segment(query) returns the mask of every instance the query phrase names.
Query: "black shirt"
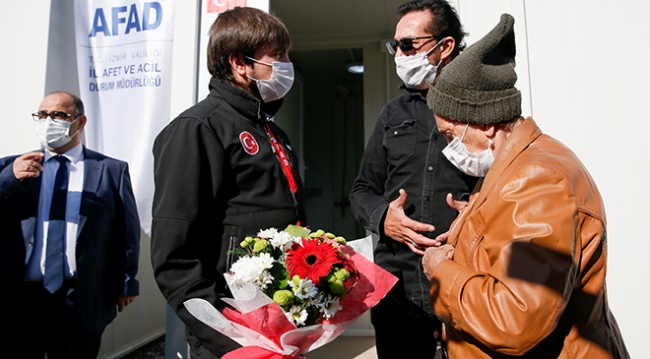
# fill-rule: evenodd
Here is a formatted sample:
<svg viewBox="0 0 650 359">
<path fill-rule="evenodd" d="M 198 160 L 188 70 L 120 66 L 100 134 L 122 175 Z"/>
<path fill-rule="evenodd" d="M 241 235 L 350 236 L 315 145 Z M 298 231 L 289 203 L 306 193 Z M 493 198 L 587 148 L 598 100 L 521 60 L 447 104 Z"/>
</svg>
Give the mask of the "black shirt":
<svg viewBox="0 0 650 359">
<path fill-rule="evenodd" d="M 406 190 L 408 197 L 404 209 L 407 216 L 417 221 L 434 225 L 435 232 L 422 234 L 431 238 L 447 231 L 458 212 L 446 204 L 446 193 L 452 193 L 455 199 L 467 199 L 477 179 L 464 174 L 453 166 L 440 151 L 447 145 L 446 139 L 438 131 L 432 111 L 427 107 L 424 91 L 411 91 L 391 101 L 383 108 L 363 156 L 359 173 L 355 181 L 350 197 L 353 211 L 357 219 L 365 228 L 379 235 L 379 242 L 375 251 L 375 263 L 399 277 L 407 299 L 417 307 L 432 315 L 428 292 L 429 282 L 423 272 L 420 256 L 414 253 L 404 244 L 395 241 L 383 233 L 383 222 L 389 203 L 399 197 L 399 188 Z"/>
</svg>

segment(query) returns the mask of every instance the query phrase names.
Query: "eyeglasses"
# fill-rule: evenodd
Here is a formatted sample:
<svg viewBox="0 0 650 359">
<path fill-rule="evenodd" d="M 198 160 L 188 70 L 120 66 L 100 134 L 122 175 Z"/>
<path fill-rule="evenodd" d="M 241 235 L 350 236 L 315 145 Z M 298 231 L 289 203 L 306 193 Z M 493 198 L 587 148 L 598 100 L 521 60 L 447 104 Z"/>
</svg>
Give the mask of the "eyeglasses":
<svg viewBox="0 0 650 359">
<path fill-rule="evenodd" d="M 386 46 L 390 54 L 394 55 L 396 52 L 398 46 L 402 52 L 406 52 L 410 51 L 414 49 L 413 45 L 413 41 L 415 40 L 435 38 L 432 34 L 431 36 L 426 36 L 411 38 L 404 38 L 400 40 L 396 40 L 387 42 Z"/>
<path fill-rule="evenodd" d="M 69 114 L 64 112 L 58 111 L 53 111 L 49 113 L 45 111 L 40 111 L 32 114 L 32 116 L 34 121 L 41 122 L 46 120 L 49 116 L 53 121 L 58 122 L 66 122 L 67 119 L 71 117 L 78 117 L 82 114 Z"/>
</svg>

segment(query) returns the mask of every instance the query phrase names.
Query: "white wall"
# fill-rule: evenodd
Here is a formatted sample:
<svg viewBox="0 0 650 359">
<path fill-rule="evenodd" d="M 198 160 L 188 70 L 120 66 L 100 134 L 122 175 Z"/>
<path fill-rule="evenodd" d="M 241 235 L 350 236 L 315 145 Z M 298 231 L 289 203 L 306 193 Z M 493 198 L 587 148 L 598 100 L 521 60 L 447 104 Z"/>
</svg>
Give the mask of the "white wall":
<svg viewBox="0 0 650 359">
<path fill-rule="evenodd" d="M 44 94 L 45 78 L 47 57 L 50 1 L 46 0 L 32 0 L 28 1 L 0 1 L 0 13 L 4 15 L 0 25 L 0 44 L 3 52 L 0 69 L 0 76 L 3 84 L 0 88 L 0 96 L 3 113 L 0 122 L 0 156 L 25 152 L 40 146 L 34 131 L 34 126 L 30 114 L 37 111 Z"/>
</svg>

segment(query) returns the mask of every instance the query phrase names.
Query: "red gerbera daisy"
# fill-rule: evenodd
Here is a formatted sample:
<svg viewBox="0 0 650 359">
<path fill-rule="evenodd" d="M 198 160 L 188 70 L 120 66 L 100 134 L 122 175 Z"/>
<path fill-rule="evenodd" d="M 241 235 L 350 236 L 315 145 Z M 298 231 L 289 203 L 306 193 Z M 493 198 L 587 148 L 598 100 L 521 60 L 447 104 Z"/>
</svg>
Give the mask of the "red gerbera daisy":
<svg viewBox="0 0 650 359">
<path fill-rule="evenodd" d="M 321 277 L 325 276 L 331 271 L 332 267 L 337 261 L 337 251 L 333 248 L 331 244 L 325 243 L 320 243 L 318 239 L 307 240 L 302 238 L 302 246 L 294 245 L 292 249 L 288 250 L 287 254 L 286 265 L 291 277 L 297 275 L 301 278 L 310 279 L 313 283 L 318 284 Z"/>
</svg>

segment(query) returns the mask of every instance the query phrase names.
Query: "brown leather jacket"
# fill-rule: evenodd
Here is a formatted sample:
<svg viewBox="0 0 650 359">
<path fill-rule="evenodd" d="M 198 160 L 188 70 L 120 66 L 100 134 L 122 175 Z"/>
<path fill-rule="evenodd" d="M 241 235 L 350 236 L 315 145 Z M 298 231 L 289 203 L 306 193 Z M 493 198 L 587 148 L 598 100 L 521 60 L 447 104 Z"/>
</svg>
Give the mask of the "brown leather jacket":
<svg viewBox="0 0 650 359">
<path fill-rule="evenodd" d="M 445 324 L 445 337 L 450 358 L 506 358 L 513 356 L 528 358 L 629 358 L 617 324 L 608 306 L 605 283 L 607 246 L 605 213 L 600 194 L 592 178 L 574 153 L 556 140 L 543 134 L 532 118 L 527 118 L 512 132 L 483 182 L 478 184 L 468 206 L 453 223 L 449 233 L 449 243 L 456 246 L 454 260 L 443 261 L 434 271 L 430 291 L 434 311 Z"/>
</svg>

